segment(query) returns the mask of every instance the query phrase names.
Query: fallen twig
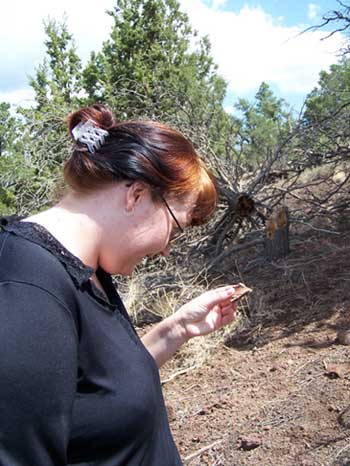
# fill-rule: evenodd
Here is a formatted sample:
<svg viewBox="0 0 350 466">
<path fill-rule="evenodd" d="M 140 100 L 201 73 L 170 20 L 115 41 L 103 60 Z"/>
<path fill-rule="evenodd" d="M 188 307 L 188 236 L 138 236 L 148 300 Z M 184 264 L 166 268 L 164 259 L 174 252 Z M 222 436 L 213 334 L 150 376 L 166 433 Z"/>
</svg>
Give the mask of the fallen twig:
<svg viewBox="0 0 350 466">
<path fill-rule="evenodd" d="M 211 262 L 207 268 L 207 271 L 211 270 L 214 266 L 232 254 L 248 249 L 252 247 L 264 244 L 264 240 L 262 239 L 257 239 L 250 242 L 241 244 L 237 246 L 238 245 L 234 245 L 228 248 L 220 254 Z"/>
<path fill-rule="evenodd" d="M 184 458 L 184 461 L 188 462 L 195 458 L 199 456 L 203 453 L 215 446 L 216 446 L 223 442 L 222 438 L 221 440 L 218 440 L 207 446 L 202 448 L 195 452 L 191 454 Z"/>
<path fill-rule="evenodd" d="M 196 366 L 198 365 L 193 365 L 188 368 L 178 371 L 173 374 L 168 378 L 160 381 L 162 385 L 173 380 L 175 378 L 180 375 L 182 375 L 198 367 Z"/>
<path fill-rule="evenodd" d="M 336 235 L 338 236 L 342 234 L 341 233 L 333 230 L 324 229 L 315 227 L 310 223 L 298 220 L 295 220 L 294 223 L 297 223 L 308 226 L 312 230 L 324 233 Z"/>
</svg>

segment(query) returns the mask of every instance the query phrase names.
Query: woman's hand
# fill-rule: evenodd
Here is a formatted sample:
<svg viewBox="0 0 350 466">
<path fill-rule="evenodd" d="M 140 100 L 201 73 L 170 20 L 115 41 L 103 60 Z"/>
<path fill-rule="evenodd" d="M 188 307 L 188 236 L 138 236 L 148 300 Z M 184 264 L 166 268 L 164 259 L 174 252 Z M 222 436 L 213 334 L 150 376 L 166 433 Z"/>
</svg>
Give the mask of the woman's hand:
<svg viewBox="0 0 350 466">
<path fill-rule="evenodd" d="M 206 292 L 182 306 L 172 317 L 183 335 L 184 341 L 194 337 L 208 334 L 228 324 L 234 320 L 237 306 L 237 302 L 232 303 L 231 300 L 235 293 L 235 289 L 232 285 L 211 290 Z"/>
<path fill-rule="evenodd" d="M 189 339 L 195 336 L 205 335 L 233 321 L 235 317 L 237 302 L 231 303 L 231 299 L 237 291 L 233 286 L 227 286 L 206 292 L 184 305 L 174 314 L 168 317 L 152 328 L 142 339 L 143 343 L 155 360 L 158 366 L 161 367 L 180 347 L 184 343 Z"/>
</svg>

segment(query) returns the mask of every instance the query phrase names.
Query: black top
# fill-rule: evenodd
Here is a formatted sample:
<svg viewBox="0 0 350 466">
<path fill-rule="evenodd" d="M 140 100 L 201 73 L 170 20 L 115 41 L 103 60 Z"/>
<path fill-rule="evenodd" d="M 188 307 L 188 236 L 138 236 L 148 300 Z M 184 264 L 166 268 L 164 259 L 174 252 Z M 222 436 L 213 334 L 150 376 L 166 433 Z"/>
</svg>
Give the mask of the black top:
<svg viewBox="0 0 350 466">
<path fill-rule="evenodd" d="M 1 218 L 0 242 L 0 466 L 178 466 L 182 464 L 170 431 L 163 399 L 158 369 L 153 358 L 139 339 L 109 275 L 101 269 L 96 272 L 109 300 L 90 280 L 93 270 L 70 253 L 44 228 L 35 223 L 21 222 L 13 218 Z"/>
</svg>

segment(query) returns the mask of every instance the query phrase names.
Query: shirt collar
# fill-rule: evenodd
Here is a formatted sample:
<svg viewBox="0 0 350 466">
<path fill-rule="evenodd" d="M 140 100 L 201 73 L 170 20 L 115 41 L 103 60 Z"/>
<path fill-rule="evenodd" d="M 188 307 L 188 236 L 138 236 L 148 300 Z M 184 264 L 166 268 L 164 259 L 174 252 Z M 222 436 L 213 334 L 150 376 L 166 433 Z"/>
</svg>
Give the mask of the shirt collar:
<svg viewBox="0 0 350 466">
<path fill-rule="evenodd" d="M 79 287 L 84 283 L 88 281 L 95 271 L 92 267 L 86 265 L 77 257 L 70 252 L 43 226 L 33 222 L 20 222 L 25 217 L 13 216 L 0 217 L 0 229 L 13 233 L 37 244 L 46 249 L 56 257 L 64 266 L 73 279 Z"/>
</svg>

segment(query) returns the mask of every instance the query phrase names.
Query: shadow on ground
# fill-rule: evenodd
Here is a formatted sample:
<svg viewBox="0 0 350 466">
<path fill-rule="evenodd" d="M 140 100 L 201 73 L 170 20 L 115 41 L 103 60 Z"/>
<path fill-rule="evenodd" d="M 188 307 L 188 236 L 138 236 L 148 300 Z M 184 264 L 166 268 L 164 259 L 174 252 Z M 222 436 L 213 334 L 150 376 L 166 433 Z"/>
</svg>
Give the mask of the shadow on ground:
<svg viewBox="0 0 350 466">
<path fill-rule="evenodd" d="M 268 342 L 296 335 L 307 327 L 309 331 L 306 340 L 304 335 L 302 340 L 295 339 L 296 343 L 289 343 L 313 348 L 330 346 L 335 342 L 337 331 L 350 327 L 350 248 L 349 244 L 350 232 L 343 232 L 336 235 L 318 234 L 306 234 L 296 239 L 292 244 L 291 253 L 286 259 L 273 263 L 266 263 L 241 277 L 243 281 L 254 290 L 248 301 L 242 303 L 241 311 L 244 315 L 243 323 L 226 341 L 227 346 L 244 351 L 263 346 Z M 321 329 L 325 330 L 324 339 L 320 340 L 319 333 Z M 313 339 L 313 333 L 317 333 L 318 337 Z"/>
</svg>

